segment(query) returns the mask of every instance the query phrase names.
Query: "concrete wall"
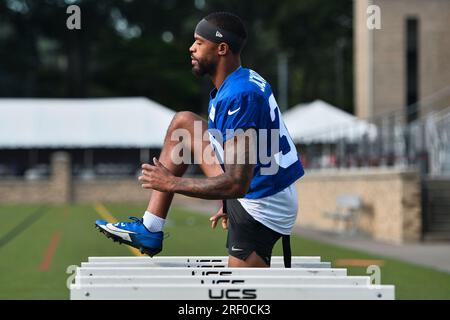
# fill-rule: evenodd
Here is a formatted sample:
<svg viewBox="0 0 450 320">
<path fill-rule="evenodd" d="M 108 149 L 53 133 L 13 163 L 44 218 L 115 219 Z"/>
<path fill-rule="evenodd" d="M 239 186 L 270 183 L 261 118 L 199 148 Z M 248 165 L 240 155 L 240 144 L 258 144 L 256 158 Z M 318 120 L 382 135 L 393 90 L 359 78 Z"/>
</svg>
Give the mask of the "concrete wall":
<svg viewBox="0 0 450 320">
<path fill-rule="evenodd" d="M 360 215 L 359 224 L 359 229 L 370 235 L 375 239 L 381 241 L 400 244 L 406 241 L 418 241 L 421 237 L 421 200 L 420 177 L 416 172 L 406 172 L 391 170 L 382 171 L 378 170 L 350 171 L 346 170 L 342 172 L 333 171 L 325 172 L 308 172 L 297 184 L 299 200 L 299 210 L 297 224 L 304 226 L 321 230 L 334 231 L 339 227 L 334 221 L 325 215 L 326 211 L 330 212 L 336 210 L 336 197 L 342 193 L 349 193 L 359 195 L 363 202 L 363 209 Z"/>
<path fill-rule="evenodd" d="M 22 179 L 8 179 L 0 181 L 0 202 L 15 203 L 70 203 L 121 202 L 133 202 L 148 201 L 150 195 L 150 191 L 142 189 L 137 179 L 128 178 L 116 179 L 80 180 L 72 180 L 70 156 L 63 152 L 57 152 L 52 156 L 51 165 L 51 174 L 50 178 L 36 181 L 25 181 Z"/>
<path fill-rule="evenodd" d="M 51 175 L 49 179 L 34 181 L 24 181 L 21 179 L 12 179 L 0 180 L 0 202 L 21 203 L 37 203 L 41 202 L 54 203 L 66 203 L 71 201 L 72 197 L 72 185 L 71 164 L 70 159 L 67 153 L 58 152 L 52 155 L 52 164 Z"/>
</svg>

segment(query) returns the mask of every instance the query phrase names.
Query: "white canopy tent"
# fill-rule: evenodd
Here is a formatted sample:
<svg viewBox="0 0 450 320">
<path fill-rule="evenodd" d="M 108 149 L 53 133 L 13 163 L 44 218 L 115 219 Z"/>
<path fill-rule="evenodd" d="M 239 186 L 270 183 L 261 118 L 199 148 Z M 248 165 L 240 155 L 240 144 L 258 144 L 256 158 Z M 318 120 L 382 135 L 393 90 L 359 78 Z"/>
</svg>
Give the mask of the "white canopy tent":
<svg viewBox="0 0 450 320">
<path fill-rule="evenodd" d="M 354 140 L 360 138 L 366 134 L 372 139 L 376 134 L 376 127 L 352 115 L 321 100 L 316 100 L 310 103 L 297 105 L 287 111 L 283 115 L 283 119 L 290 134 L 295 143 L 331 143 L 343 138 L 350 140 Z"/>
<path fill-rule="evenodd" d="M 162 147 L 166 130 L 175 112 L 168 108 L 144 97 L 124 98 L 63 99 L 0 99 L 0 148 L 55 148 L 59 147 L 70 148 L 88 148 L 103 147 L 126 148 L 157 148 Z"/>
</svg>

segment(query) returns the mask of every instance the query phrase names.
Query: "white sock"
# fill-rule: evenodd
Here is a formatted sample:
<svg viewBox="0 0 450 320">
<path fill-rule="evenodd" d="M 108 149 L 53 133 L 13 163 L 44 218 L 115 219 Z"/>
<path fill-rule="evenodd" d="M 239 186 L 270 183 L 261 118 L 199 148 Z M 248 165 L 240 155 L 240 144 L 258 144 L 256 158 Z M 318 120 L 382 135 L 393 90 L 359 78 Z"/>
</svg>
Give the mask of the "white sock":
<svg viewBox="0 0 450 320">
<path fill-rule="evenodd" d="M 157 216 L 153 214 L 148 211 L 145 211 L 145 213 L 143 217 L 143 223 L 147 229 L 151 232 L 157 232 L 162 231 L 166 220 Z"/>
</svg>

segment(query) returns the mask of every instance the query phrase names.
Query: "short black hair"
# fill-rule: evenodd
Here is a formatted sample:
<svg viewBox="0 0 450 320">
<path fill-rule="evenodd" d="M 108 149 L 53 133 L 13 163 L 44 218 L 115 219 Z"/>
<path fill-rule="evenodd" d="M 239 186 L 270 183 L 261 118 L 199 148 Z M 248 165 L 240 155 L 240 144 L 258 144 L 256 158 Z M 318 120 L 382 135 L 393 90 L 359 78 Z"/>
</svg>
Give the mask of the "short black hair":
<svg viewBox="0 0 450 320">
<path fill-rule="evenodd" d="M 244 40 L 244 44 L 248 36 L 247 31 L 243 22 L 240 17 L 232 13 L 228 12 L 215 12 L 206 16 L 204 19 L 211 23 L 217 27 L 224 30 L 232 33 L 240 38 Z M 242 49 L 238 52 L 233 52 L 239 54 Z"/>
</svg>

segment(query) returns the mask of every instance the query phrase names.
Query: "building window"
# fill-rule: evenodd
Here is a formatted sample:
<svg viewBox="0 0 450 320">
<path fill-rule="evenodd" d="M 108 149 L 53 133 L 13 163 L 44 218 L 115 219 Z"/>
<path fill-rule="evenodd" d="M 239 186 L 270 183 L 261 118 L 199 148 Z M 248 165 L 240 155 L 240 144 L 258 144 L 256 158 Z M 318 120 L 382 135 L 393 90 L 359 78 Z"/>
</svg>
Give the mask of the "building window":
<svg viewBox="0 0 450 320">
<path fill-rule="evenodd" d="M 418 18 L 414 17 L 406 18 L 406 83 L 407 121 L 410 122 L 418 118 L 418 107 L 417 103 L 419 99 L 419 94 L 418 90 L 419 82 L 419 68 L 418 64 L 419 44 L 419 23 Z"/>
</svg>

